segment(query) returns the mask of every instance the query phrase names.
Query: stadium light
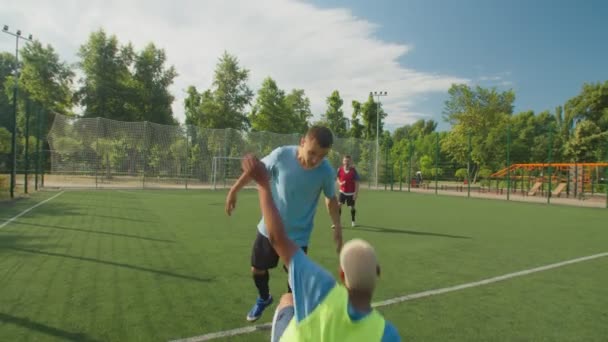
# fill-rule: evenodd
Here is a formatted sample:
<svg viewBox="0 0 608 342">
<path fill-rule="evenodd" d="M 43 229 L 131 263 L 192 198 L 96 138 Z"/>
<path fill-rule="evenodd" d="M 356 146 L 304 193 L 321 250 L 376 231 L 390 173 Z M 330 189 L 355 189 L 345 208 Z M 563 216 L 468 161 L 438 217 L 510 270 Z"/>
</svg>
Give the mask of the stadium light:
<svg viewBox="0 0 608 342">
<path fill-rule="evenodd" d="M 15 75 L 13 93 L 13 110 L 12 125 L 11 156 L 12 162 L 10 182 L 10 197 L 14 199 L 14 190 L 16 182 L 16 172 L 17 162 L 16 153 L 17 155 L 16 146 L 16 140 L 17 122 L 16 118 L 17 114 L 17 97 L 18 91 L 19 69 L 18 49 L 19 45 L 19 40 L 21 39 L 33 42 L 31 33 L 27 38 L 22 36 L 21 35 L 22 31 L 18 30 L 14 33 L 9 31 L 8 25 L 3 25 L 3 32 L 15 37 L 15 57 L 16 59 L 14 75 Z"/>
<path fill-rule="evenodd" d="M 377 119 L 376 132 L 376 163 L 375 167 L 376 171 L 376 189 L 378 186 L 378 179 L 379 157 L 379 122 L 380 112 L 379 114 L 380 98 L 382 96 L 386 96 L 388 95 L 386 91 L 375 91 L 371 92 L 370 90 L 370 96 L 376 96 L 378 101 L 376 103 L 376 115 Z"/>
</svg>

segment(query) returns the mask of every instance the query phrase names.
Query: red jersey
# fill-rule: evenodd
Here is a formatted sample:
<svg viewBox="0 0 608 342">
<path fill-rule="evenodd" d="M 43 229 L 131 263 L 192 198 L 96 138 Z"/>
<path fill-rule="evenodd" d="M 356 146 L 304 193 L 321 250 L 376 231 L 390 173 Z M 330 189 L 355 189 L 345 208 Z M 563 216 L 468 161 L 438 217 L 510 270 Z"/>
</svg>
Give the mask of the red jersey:
<svg viewBox="0 0 608 342">
<path fill-rule="evenodd" d="M 354 167 L 350 167 L 347 172 L 342 165 L 338 170 L 337 177 L 340 183 L 340 192 L 346 195 L 351 195 L 355 193 L 356 189 L 356 182 L 359 181 L 359 177 Z"/>
</svg>

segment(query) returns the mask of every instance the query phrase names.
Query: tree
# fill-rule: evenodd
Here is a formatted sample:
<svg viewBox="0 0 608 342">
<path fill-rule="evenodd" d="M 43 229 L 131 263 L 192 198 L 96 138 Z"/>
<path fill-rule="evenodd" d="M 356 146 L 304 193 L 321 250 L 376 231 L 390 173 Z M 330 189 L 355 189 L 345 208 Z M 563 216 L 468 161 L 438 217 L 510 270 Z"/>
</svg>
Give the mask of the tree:
<svg viewBox="0 0 608 342">
<path fill-rule="evenodd" d="M 584 120 L 577 125 L 573 136 L 566 146 L 566 155 L 576 162 L 594 162 L 603 159 L 601 153 L 602 149 L 608 141 L 608 131 L 602 131 L 592 120 Z"/>
<path fill-rule="evenodd" d="M 310 107 L 310 101 L 308 97 L 307 98 L 303 89 L 293 89 L 290 94 L 287 95 L 284 100 L 285 101 L 286 109 L 290 112 L 288 113 L 293 119 L 293 131 L 289 133 L 304 133 L 308 130 L 309 126 L 309 119 L 313 116 Z"/>
<path fill-rule="evenodd" d="M 12 77 L 13 73 L 14 73 L 16 61 L 14 55 L 3 51 L 0 55 L 0 127 L 4 127 L 10 131 L 12 131 L 12 114 L 8 116 L 8 113 L 12 113 L 12 82 L 7 85 L 7 80 Z"/>
<path fill-rule="evenodd" d="M 84 117 L 101 117 L 124 121 L 135 121 L 137 117 L 136 109 L 132 105 L 132 100 L 136 95 L 129 70 L 129 66 L 133 60 L 134 54 L 132 46 L 121 47 L 115 35 L 109 36 L 102 30 L 91 33 L 87 42 L 81 46 L 78 54 L 81 59 L 78 65 L 82 69 L 84 76 L 81 80 L 81 86 L 76 95 L 80 103 L 84 107 Z"/>
<path fill-rule="evenodd" d="M 348 135 L 353 138 L 359 139 L 362 138 L 364 128 L 359 119 L 362 115 L 362 106 L 360 102 L 353 100 L 352 102 L 353 112 L 351 118 L 351 123 L 350 130 Z"/>
<path fill-rule="evenodd" d="M 11 141 L 11 134 L 9 130 L 3 127 L 0 127 L 0 154 L 7 154 L 9 153 L 11 149 L 10 145 Z"/>
<path fill-rule="evenodd" d="M 593 122 L 603 131 L 608 130 L 608 81 L 603 82 L 605 83 L 584 84 L 580 94 L 573 98 L 567 101 L 565 106 L 566 116 L 578 120 L 589 120 Z"/>
<path fill-rule="evenodd" d="M 326 112 L 323 117 L 326 122 L 328 126 L 333 132 L 335 136 L 341 137 L 345 137 L 347 132 L 346 127 L 346 120 L 342 109 L 343 101 L 339 94 L 338 90 L 334 90 L 330 96 L 326 99 L 327 107 L 328 105 Z"/>
<path fill-rule="evenodd" d="M 236 57 L 225 52 L 220 58 L 215 70 L 213 83 L 211 88 L 199 94 L 195 93 L 196 88 L 190 86 L 188 100 L 185 104 L 189 122 L 203 128 L 231 128 L 242 130 L 249 128 L 249 123 L 244 109 L 250 104 L 254 94 L 247 84 L 249 77 L 249 70 L 241 67 Z M 201 103 L 196 111 L 193 106 L 196 103 Z"/>
<path fill-rule="evenodd" d="M 372 95 L 369 95 L 368 100 L 363 104 L 361 108 L 361 112 L 363 120 L 363 137 L 369 140 L 376 139 L 376 134 L 382 134 L 383 130 L 383 126 L 384 118 L 388 115 L 382 108 L 381 104 L 374 102 Z M 378 127 L 378 132 L 377 129 L 377 125 Z"/>
<path fill-rule="evenodd" d="M 164 50 L 156 48 L 154 44 L 150 43 L 135 57 L 133 78 L 138 94 L 135 100 L 138 116 L 140 121 L 148 121 L 163 124 L 176 124 L 171 107 L 174 98 L 169 91 L 168 88 L 173 82 L 178 73 L 173 66 L 167 67 L 165 66 L 167 58 Z"/>
<path fill-rule="evenodd" d="M 444 113 L 444 119 L 453 125 L 452 130 L 442 142 L 442 148 L 454 161 L 462 165 L 468 164 L 468 140 L 470 134 L 472 143 L 472 149 L 471 158 L 473 162 L 472 169 L 476 177 L 480 166 L 486 166 L 493 169 L 504 166 L 506 141 L 505 134 L 509 116 L 512 112 L 515 96 L 512 91 L 498 92 L 494 89 L 487 89 L 480 87 L 473 89 L 463 84 L 454 84 L 448 91 L 450 98 L 445 102 Z"/>
<path fill-rule="evenodd" d="M 267 131 L 277 133 L 293 133 L 294 130 L 293 121 L 285 101 L 285 95 L 284 91 L 280 89 L 272 78 L 267 77 L 259 90 L 255 104 L 250 115 L 250 122 L 254 131 Z"/>
<path fill-rule="evenodd" d="M 73 105 L 72 100 L 73 96 L 71 88 L 73 80 L 74 73 L 66 62 L 61 62 L 59 56 L 49 44 L 44 48 L 40 42 L 35 41 L 26 45 L 21 51 L 23 65 L 20 75 L 20 82 L 19 87 L 21 92 L 31 100 L 36 102 L 49 111 L 56 114 L 68 115 L 72 115 L 72 109 Z"/>
<path fill-rule="evenodd" d="M 188 95 L 184 101 L 185 113 L 185 123 L 188 125 L 199 125 L 202 117 L 201 108 L 202 98 L 202 94 L 200 94 L 195 86 L 189 86 L 187 90 Z"/>
</svg>

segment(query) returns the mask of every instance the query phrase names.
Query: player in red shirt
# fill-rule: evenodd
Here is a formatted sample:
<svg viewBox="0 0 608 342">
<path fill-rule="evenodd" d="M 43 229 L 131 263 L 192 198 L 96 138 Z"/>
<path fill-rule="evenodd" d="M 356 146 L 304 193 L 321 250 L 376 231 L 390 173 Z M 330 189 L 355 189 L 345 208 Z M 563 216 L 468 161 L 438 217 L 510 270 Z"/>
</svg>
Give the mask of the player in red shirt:
<svg viewBox="0 0 608 342">
<path fill-rule="evenodd" d="M 342 161 L 342 165 L 337 172 L 337 180 L 338 180 L 340 195 L 339 193 L 340 213 L 343 203 L 352 208 L 351 209 L 352 226 L 356 227 L 355 218 L 356 211 L 355 206 L 355 202 L 358 196 L 359 186 L 359 176 L 356 170 L 352 165 L 352 159 L 350 155 L 345 155 Z"/>
</svg>

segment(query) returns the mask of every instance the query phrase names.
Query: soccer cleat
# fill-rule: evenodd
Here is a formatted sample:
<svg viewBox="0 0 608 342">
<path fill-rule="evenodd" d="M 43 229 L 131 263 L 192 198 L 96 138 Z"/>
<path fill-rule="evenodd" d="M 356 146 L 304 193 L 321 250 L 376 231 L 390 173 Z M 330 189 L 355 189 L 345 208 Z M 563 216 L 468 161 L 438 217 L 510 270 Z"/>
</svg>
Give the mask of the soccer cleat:
<svg viewBox="0 0 608 342">
<path fill-rule="evenodd" d="M 351 225 L 353 226 L 351 227 L 356 227 L 356 224 L 353 220 Z"/>
<path fill-rule="evenodd" d="M 272 296 L 268 296 L 270 297 L 266 300 L 262 300 L 264 299 L 258 297 L 256 301 L 256 303 L 250 311 L 247 316 L 247 321 L 252 322 L 254 322 L 258 320 L 261 316 L 263 312 L 266 308 L 272 304 L 273 300 Z"/>
</svg>

